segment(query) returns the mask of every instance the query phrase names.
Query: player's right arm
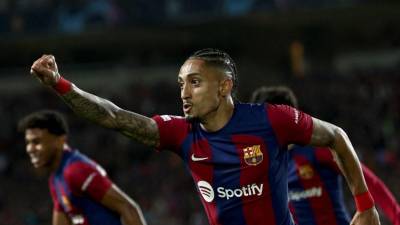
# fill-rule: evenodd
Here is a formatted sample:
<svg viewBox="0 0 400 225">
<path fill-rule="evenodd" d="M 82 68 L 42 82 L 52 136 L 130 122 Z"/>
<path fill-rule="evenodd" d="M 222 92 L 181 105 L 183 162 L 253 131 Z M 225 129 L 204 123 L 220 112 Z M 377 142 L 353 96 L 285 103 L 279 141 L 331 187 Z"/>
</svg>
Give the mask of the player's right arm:
<svg viewBox="0 0 400 225">
<path fill-rule="evenodd" d="M 61 97 L 76 114 L 104 127 L 116 130 L 133 139 L 146 145 L 154 147 L 159 145 L 159 134 L 156 122 L 151 118 L 135 113 L 120 108 L 111 102 L 82 90 L 60 77 L 54 56 L 50 55 L 44 55 L 34 62 L 31 68 L 31 74 L 38 78 L 45 85 L 58 88 L 57 87 L 62 86 L 61 89 L 69 88 L 66 93 L 58 91 Z"/>
<path fill-rule="evenodd" d="M 134 201 L 115 185 L 112 185 L 104 195 L 101 200 L 101 204 L 112 210 L 116 212 L 120 215 L 122 223 L 125 225 L 145 225 L 147 224 L 145 220 L 141 209 L 139 205 Z"/>
<path fill-rule="evenodd" d="M 53 209 L 52 224 L 53 225 L 71 225 L 71 224 L 66 214 L 60 211 L 54 210 Z"/>
<path fill-rule="evenodd" d="M 344 176 L 346 179 L 350 190 L 355 198 L 357 205 L 357 211 L 351 222 L 352 225 L 380 225 L 379 217 L 372 198 L 368 190 L 357 155 L 346 133 L 341 128 L 329 123 L 312 117 L 289 106 L 271 106 L 267 105 L 269 116 L 273 119 L 271 123 L 277 136 L 279 142 L 283 147 L 293 143 L 295 144 L 310 145 L 316 147 L 328 147 L 335 151 Z"/>
</svg>

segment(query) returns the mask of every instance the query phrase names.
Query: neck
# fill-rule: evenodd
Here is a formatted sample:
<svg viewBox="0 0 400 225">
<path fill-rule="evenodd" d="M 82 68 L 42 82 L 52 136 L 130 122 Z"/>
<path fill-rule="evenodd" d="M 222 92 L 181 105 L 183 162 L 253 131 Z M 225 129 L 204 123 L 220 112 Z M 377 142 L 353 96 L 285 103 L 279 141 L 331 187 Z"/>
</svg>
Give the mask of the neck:
<svg viewBox="0 0 400 225">
<path fill-rule="evenodd" d="M 69 146 L 66 144 L 64 144 L 61 150 L 57 151 L 57 153 L 55 155 L 51 165 L 49 167 L 49 171 L 52 172 L 56 171 L 59 167 L 61 163 L 62 158 L 64 150 L 67 149 L 69 149 Z"/>
<path fill-rule="evenodd" d="M 215 110 L 205 117 L 205 119 L 201 120 L 201 124 L 202 129 L 208 132 L 213 132 L 217 131 L 221 129 L 228 123 L 232 116 L 234 111 L 234 105 L 233 100 L 230 96 L 220 104 Z"/>
</svg>

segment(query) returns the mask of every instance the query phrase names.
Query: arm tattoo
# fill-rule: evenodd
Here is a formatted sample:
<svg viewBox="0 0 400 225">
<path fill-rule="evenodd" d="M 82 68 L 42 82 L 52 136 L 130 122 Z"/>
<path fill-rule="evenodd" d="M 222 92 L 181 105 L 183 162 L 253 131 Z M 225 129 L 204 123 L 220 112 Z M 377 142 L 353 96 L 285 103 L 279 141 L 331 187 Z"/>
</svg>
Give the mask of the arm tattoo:
<svg viewBox="0 0 400 225">
<path fill-rule="evenodd" d="M 158 128 L 154 120 L 139 114 L 127 111 L 120 108 L 111 102 L 107 100 L 81 90 L 73 85 L 73 89 L 69 92 L 61 97 L 74 112 L 80 116 L 104 127 L 117 130 L 127 136 L 139 142 L 152 147 L 157 146 L 159 142 L 159 137 Z"/>
</svg>

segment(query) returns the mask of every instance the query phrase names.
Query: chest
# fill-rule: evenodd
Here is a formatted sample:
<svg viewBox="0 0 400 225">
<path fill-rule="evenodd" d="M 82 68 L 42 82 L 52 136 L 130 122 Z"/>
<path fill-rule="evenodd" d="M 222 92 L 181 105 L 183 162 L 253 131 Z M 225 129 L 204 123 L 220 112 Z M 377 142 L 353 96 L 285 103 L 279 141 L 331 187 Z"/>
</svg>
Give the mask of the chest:
<svg viewBox="0 0 400 225">
<path fill-rule="evenodd" d="M 72 193 L 72 192 L 64 178 L 65 177 L 59 176 L 57 176 L 52 180 L 57 200 L 65 212 L 68 213 L 73 212 L 75 207 L 74 208 L 75 202 L 75 198 Z"/>
<path fill-rule="evenodd" d="M 271 160 L 276 161 L 279 157 L 279 148 L 273 137 L 266 135 L 242 134 L 234 134 L 232 135 L 220 135 L 210 136 L 194 135 L 183 144 L 182 151 L 182 156 L 193 176 L 199 177 L 203 180 L 217 180 L 222 186 L 238 180 L 242 183 L 250 184 L 265 179 L 271 166 Z"/>
</svg>

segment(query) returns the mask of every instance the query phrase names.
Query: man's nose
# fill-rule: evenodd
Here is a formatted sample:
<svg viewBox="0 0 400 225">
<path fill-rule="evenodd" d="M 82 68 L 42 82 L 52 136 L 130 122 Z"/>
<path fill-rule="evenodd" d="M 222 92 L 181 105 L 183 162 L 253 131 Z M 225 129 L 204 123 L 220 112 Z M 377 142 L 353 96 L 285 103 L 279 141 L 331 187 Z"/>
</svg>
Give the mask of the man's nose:
<svg viewBox="0 0 400 225">
<path fill-rule="evenodd" d="M 189 85 L 183 84 L 182 86 L 181 93 L 181 97 L 182 99 L 186 99 L 190 97 L 191 94 L 190 87 Z"/>
</svg>

